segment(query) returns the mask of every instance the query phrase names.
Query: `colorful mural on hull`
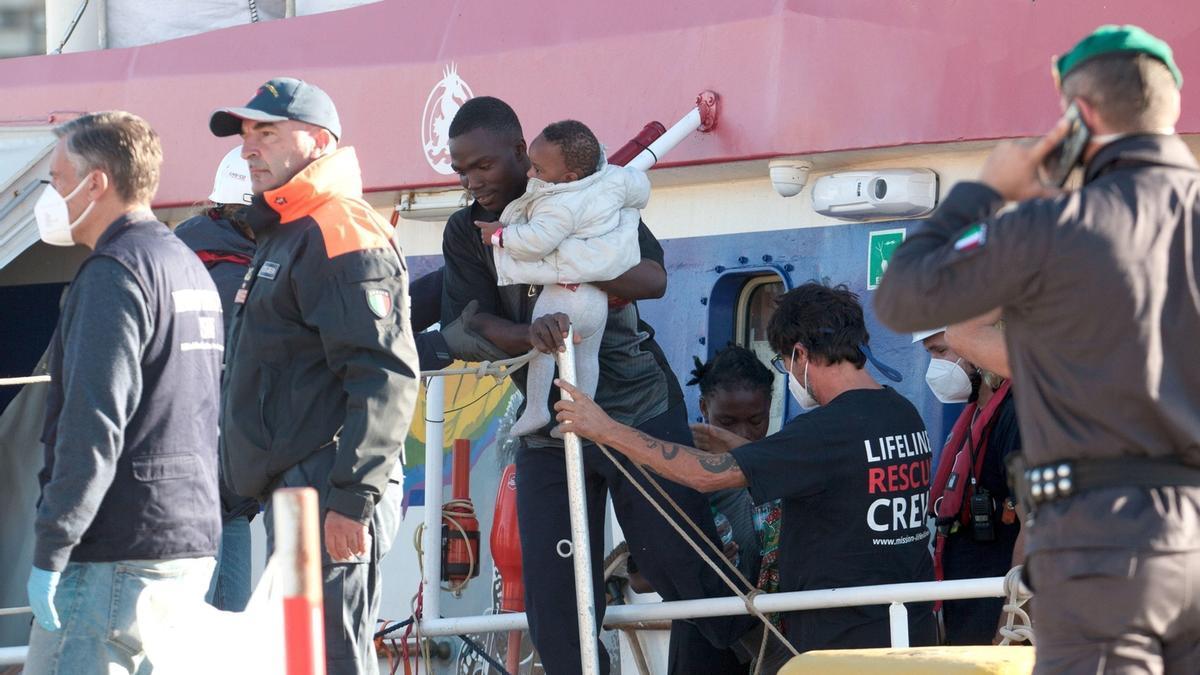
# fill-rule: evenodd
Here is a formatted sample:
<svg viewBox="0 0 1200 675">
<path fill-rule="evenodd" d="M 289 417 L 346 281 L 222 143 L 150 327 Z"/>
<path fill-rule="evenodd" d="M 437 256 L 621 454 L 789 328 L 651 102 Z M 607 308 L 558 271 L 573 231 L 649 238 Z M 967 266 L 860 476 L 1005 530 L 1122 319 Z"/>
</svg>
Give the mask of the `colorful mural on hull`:
<svg viewBox="0 0 1200 675">
<path fill-rule="evenodd" d="M 506 435 L 500 432 L 510 424 L 521 401 L 519 391 L 507 380 L 499 381 L 491 377 L 478 378 L 471 374 L 447 377 L 445 385 L 445 413 L 443 453 L 449 454 L 456 438 L 472 439 L 471 465 L 475 465 L 483 454 L 494 446 L 506 442 Z M 424 505 L 425 484 L 424 469 L 426 454 L 426 389 L 421 387 L 411 428 L 405 446 L 404 508 Z M 451 467 L 451 462 L 448 456 L 444 460 L 443 484 L 449 484 Z M 463 362 L 457 362 L 450 367 L 463 367 Z"/>
</svg>

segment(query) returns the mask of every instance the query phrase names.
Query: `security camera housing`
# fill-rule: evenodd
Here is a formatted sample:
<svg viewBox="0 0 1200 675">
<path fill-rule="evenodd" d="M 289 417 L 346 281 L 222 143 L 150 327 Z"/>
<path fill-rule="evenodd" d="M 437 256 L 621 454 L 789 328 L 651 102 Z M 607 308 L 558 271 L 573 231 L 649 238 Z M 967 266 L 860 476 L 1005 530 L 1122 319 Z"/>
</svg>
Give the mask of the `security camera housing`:
<svg viewBox="0 0 1200 675">
<path fill-rule="evenodd" d="M 933 170 L 922 168 L 907 169 L 885 169 L 836 173 L 820 177 L 813 185 L 813 207 L 819 214 L 847 220 L 864 220 L 876 218 L 911 218 L 926 215 L 937 206 L 938 176 Z"/>
<path fill-rule="evenodd" d="M 769 175 L 773 186 L 776 192 L 785 198 L 794 196 L 800 193 L 805 185 L 812 167 L 811 163 L 805 160 L 787 159 L 776 159 L 769 162 Z"/>
</svg>

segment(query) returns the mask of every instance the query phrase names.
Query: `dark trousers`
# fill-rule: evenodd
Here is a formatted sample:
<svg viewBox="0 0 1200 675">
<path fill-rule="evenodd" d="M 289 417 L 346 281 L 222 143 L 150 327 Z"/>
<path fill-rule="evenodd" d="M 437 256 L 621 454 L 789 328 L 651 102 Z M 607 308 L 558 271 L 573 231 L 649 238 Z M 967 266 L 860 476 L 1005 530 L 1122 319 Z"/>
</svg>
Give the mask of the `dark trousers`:
<svg viewBox="0 0 1200 675">
<path fill-rule="evenodd" d="M 945 627 L 946 644 L 952 646 L 991 645 L 997 633 L 1004 602 L 1004 598 L 981 598 L 969 600 L 947 601 L 943 603 L 943 619 Z"/>
<path fill-rule="evenodd" d="M 277 487 L 313 487 L 319 492 L 319 511 L 321 515 L 320 540 L 323 583 L 323 606 L 326 670 L 329 675 L 374 675 L 378 672 L 378 659 L 374 646 L 374 634 L 380 607 L 383 582 L 379 563 L 390 550 L 399 525 L 402 486 L 392 481 L 375 507 L 368 530 L 371 537 L 366 554 L 344 562 L 336 562 L 331 559 L 325 546 L 324 523 L 330 476 L 336 456 L 336 448 L 331 446 L 315 453 L 283 473 Z M 269 553 L 273 552 L 274 526 L 272 508 L 268 501 L 265 517 Z"/>
<path fill-rule="evenodd" d="M 1140 551 L 1098 548 L 1039 551 L 1028 557 L 1029 575 L 1035 588 L 1034 613 L 1037 657 L 1034 673 L 1038 675 L 1153 674 L 1179 675 L 1200 673 L 1200 600 L 1196 599 L 1200 581 L 1200 551 Z"/>
<path fill-rule="evenodd" d="M 570 675 L 581 671 L 572 559 L 568 551 L 571 538 L 565 465 L 563 450 L 521 447 L 516 456 L 518 513 L 522 549 L 526 606 L 531 638 L 549 675 Z M 595 445 L 585 445 L 583 453 L 597 625 L 601 624 L 605 608 L 602 572 L 606 490 L 611 496 L 614 508 L 640 572 L 665 600 L 695 599 L 733 594 Z M 672 638 L 705 642 L 722 647 L 732 644 L 756 621 L 751 616 L 707 618 L 693 622 L 696 631 L 672 631 Z M 660 484 L 712 541 L 718 541 L 706 497 L 694 490 L 659 478 Z M 637 427 L 653 437 L 688 445 L 693 442 L 687 423 L 685 406 L 681 404 Z M 673 672 L 705 672 L 706 665 L 676 663 Z M 632 463 L 614 450 L 614 454 L 638 481 L 644 480 Z M 599 650 L 602 672 L 609 672 L 607 653 L 601 644 Z M 672 644 L 672 653 L 690 654 L 686 644 Z M 646 487 L 652 495 L 661 499 L 652 485 Z"/>
</svg>

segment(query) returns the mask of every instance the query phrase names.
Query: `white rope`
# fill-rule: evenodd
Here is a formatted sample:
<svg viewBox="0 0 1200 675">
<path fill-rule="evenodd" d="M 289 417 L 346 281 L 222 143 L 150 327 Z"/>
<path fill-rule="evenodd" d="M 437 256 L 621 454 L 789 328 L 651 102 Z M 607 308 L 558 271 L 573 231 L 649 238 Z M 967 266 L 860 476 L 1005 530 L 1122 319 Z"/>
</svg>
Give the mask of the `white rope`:
<svg viewBox="0 0 1200 675">
<path fill-rule="evenodd" d="M 1004 585 L 1006 600 L 1002 611 L 1007 615 L 1005 624 L 1000 627 L 998 632 L 1002 638 L 1000 645 L 1006 646 L 1016 642 L 1028 642 L 1032 645 L 1036 644 L 1031 620 L 1029 615 L 1022 607 L 1032 596 L 1031 592 L 1025 587 L 1021 580 L 1022 566 L 1016 566 L 1005 575 Z"/>
<path fill-rule="evenodd" d="M 649 482 L 655 486 L 666 501 L 671 504 L 679 515 L 717 555 L 717 559 L 725 561 L 727 566 L 735 572 L 742 582 L 752 589 L 749 593 L 743 592 L 700 546 L 666 511 L 614 456 L 609 448 L 602 444 L 596 443 L 603 453 L 681 537 L 719 577 L 743 602 L 749 614 L 759 619 L 767 630 L 775 635 L 794 656 L 799 656 L 799 652 L 779 630 L 765 613 L 754 605 L 754 599 L 763 592 L 754 587 L 724 555 L 699 527 L 665 491 L 659 484 L 643 467 L 639 467 Z M 760 652 L 765 650 L 766 634 Z"/>
<path fill-rule="evenodd" d="M 0 608 L 0 616 L 10 616 L 27 614 L 32 612 L 31 607 L 26 606 L 22 607 Z"/>
<path fill-rule="evenodd" d="M 754 668 L 753 675 L 761 675 L 766 649 L 770 634 L 764 631 Z"/>
<path fill-rule="evenodd" d="M 424 590 L 424 555 L 423 542 L 424 522 L 416 527 L 414 534 L 414 547 L 416 551 L 419 571 L 418 589 L 410 601 L 410 614 L 413 620 L 411 626 L 413 639 L 418 646 L 417 650 L 418 672 L 423 665 L 426 673 L 432 673 L 432 658 L 428 641 L 421 632 L 421 624 L 423 620 L 422 594 Z M 408 672 L 408 659 L 405 654 L 405 671 Z M 407 650 L 407 638 L 405 642 L 405 653 Z M 437 584 L 440 580 L 434 579 L 433 583 Z"/>
<path fill-rule="evenodd" d="M 50 382 L 52 378 L 48 375 L 32 375 L 34 376 L 7 378 L 0 378 L 0 386 L 17 386 L 30 384 Z"/>
<path fill-rule="evenodd" d="M 536 350 L 531 350 L 527 353 L 519 356 L 497 361 L 483 361 L 473 367 L 449 368 L 438 370 L 421 372 L 421 377 L 440 377 L 458 375 L 474 375 L 479 378 L 490 376 L 502 380 L 509 376 L 514 372 L 528 363 L 540 353 Z"/>
</svg>

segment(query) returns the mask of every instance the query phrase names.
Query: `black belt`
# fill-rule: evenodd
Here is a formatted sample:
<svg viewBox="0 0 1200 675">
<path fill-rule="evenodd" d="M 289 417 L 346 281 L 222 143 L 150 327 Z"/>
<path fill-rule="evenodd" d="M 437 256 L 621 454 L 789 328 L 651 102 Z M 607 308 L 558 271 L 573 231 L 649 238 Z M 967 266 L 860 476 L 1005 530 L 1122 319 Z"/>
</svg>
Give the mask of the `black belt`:
<svg viewBox="0 0 1200 675">
<path fill-rule="evenodd" d="M 1120 487 L 1137 487 L 1200 486 L 1200 468 L 1184 464 L 1175 459 L 1117 458 L 1101 460 L 1073 460 L 1052 463 L 1022 470 L 1021 494 L 1031 503 L 1035 505 L 1069 497 L 1086 490 Z"/>
</svg>

